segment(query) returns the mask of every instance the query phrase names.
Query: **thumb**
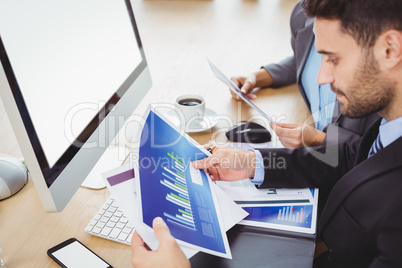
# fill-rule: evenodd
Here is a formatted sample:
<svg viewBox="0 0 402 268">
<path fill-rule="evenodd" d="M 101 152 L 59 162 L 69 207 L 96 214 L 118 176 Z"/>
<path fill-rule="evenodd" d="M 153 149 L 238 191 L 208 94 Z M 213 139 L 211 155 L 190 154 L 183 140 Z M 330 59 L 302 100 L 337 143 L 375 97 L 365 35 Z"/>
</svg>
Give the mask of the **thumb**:
<svg viewBox="0 0 402 268">
<path fill-rule="evenodd" d="M 278 123 L 276 122 L 270 122 L 270 126 L 272 130 L 276 131 L 277 128 L 280 127 Z"/>
<path fill-rule="evenodd" d="M 170 231 L 168 227 L 161 217 L 156 217 L 153 221 L 153 228 L 155 236 L 158 240 L 160 244 L 161 243 L 167 239 L 173 238 L 171 237 Z"/>
<path fill-rule="evenodd" d="M 283 132 L 285 131 L 283 127 L 278 124 L 280 123 L 272 122 L 270 124 L 271 129 L 279 136 L 282 136 Z"/>
<path fill-rule="evenodd" d="M 241 91 L 243 94 L 247 94 L 252 91 L 254 87 L 254 83 L 248 79 L 246 79 L 246 80 L 242 87 L 241 86 Z"/>
</svg>

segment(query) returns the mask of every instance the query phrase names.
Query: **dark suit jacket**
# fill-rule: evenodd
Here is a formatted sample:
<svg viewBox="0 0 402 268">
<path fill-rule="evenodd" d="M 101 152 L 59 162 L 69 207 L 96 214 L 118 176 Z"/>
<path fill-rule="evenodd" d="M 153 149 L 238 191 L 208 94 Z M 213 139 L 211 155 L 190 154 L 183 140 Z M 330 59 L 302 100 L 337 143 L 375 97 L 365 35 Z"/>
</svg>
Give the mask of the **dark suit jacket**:
<svg viewBox="0 0 402 268">
<path fill-rule="evenodd" d="M 368 152 L 378 133 L 379 121 L 365 135 L 359 149 L 354 168 L 337 182 L 330 194 L 318 225 L 318 235 L 325 242 L 329 249 L 328 253 L 317 259 L 315 263 L 316 267 L 402 267 L 402 159 L 400 155 L 402 148 L 402 137 L 374 155 L 367 159 Z"/>
</svg>

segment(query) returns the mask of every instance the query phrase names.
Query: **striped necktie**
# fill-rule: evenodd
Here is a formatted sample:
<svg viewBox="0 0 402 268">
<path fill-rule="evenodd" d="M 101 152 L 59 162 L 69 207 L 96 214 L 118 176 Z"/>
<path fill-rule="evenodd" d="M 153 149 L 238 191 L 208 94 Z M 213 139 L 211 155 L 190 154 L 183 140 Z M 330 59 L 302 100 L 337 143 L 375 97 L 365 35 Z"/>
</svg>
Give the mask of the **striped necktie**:
<svg viewBox="0 0 402 268">
<path fill-rule="evenodd" d="M 370 157 L 375 154 L 379 151 L 384 148 L 380 138 L 380 133 L 379 133 L 376 139 L 371 147 L 370 151 L 369 152 L 368 157 Z"/>
</svg>

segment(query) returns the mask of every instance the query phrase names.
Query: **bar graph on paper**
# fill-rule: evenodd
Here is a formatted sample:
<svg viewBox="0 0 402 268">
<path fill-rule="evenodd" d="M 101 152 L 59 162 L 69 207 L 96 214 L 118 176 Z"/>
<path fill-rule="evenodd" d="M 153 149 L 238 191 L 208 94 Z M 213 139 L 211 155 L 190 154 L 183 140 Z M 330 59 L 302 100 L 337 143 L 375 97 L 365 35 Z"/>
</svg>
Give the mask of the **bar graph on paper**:
<svg viewBox="0 0 402 268">
<path fill-rule="evenodd" d="M 278 221 L 286 221 L 303 223 L 305 214 L 304 212 L 305 208 L 300 208 L 299 211 L 295 211 L 295 214 L 294 211 L 294 207 L 292 206 L 288 206 L 286 207 L 281 208 L 283 209 L 279 209 L 278 218 L 277 216 Z"/>
<path fill-rule="evenodd" d="M 187 187 L 187 183 L 185 177 L 185 170 L 184 163 L 177 158 L 173 153 L 166 153 L 170 159 L 168 166 L 163 167 L 162 176 L 160 183 L 164 186 L 168 188 L 166 196 L 166 200 L 172 203 L 176 211 L 173 213 L 164 212 L 164 216 L 167 217 L 168 221 L 185 228 L 196 230 L 191 203 Z"/>
<path fill-rule="evenodd" d="M 297 205 L 293 206 L 281 206 L 259 207 L 242 207 L 250 214 L 243 220 L 247 221 L 251 221 L 263 223 L 274 224 L 283 226 L 287 226 L 307 228 L 311 228 L 312 224 L 313 205 Z"/>
</svg>

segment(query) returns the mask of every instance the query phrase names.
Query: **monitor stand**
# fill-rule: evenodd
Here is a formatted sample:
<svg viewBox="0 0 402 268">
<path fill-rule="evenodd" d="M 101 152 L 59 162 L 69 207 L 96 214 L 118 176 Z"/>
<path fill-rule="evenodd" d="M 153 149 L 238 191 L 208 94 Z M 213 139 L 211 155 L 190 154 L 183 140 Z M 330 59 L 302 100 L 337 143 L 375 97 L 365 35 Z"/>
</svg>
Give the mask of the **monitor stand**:
<svg viewBox="0 0 402 268">
<path fill-rule="evenodd" d="M 128 153 L 124 147 L 109 146 L 105 151 L 101 158 L 98 161 L 81 185 L 83 187 L 91 189 L 101 189 L 106 187 L 106 183 L 102 177 L 102 173 L 109 171 L 118 167 L 122 165 L 126 158 Z"/>
</svg>

